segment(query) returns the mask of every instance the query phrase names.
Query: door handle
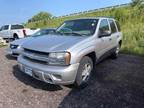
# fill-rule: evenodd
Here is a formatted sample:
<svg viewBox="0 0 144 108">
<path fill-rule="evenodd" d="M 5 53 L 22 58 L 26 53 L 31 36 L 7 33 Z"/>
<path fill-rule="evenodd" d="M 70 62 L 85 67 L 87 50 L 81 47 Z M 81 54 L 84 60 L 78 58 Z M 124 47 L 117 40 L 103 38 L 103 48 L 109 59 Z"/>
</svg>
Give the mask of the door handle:
<svg viewBox="0 0 144 108">
<path fill-rule="evenodd" d="M 109 38 L 109 41 L 113 40 L 111 39 L 113 38 Z"/>
<path fill-rule="evenodd" d="M 117 35 L 117 39 L 118 38 L 121 36 Z"/>
</svg>

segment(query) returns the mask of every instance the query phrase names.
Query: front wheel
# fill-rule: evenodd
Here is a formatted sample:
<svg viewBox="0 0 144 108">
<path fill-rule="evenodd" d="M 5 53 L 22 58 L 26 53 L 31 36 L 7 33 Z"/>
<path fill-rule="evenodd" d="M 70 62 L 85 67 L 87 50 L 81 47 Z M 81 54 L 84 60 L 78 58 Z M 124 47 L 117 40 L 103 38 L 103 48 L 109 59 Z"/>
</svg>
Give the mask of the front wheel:
<svg viewBox="0 0 144 108">
<path fill-rule="evenodd" d="M 80 62 L 80 63 L 77 74 L 76 79 L 74 85 L 77 87 L 83 86 L 88 84 L 89 80 L 90 79 L 93 68 L 93 62 L 91 58 L 87 56 L 86 56 L 84 57 L 83 57 L 81 61 Z"/>
</svg>

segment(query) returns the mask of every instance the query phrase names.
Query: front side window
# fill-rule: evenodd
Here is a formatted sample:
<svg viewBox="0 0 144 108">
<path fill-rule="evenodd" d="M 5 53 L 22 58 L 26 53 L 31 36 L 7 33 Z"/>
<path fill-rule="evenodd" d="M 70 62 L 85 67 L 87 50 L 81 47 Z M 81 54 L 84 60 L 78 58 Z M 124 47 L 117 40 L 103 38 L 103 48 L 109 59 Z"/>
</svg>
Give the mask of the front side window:
<svg viewBox="0 0 144 108">
<path fill-rule="evenodd" d="M 22 25 L 12 25 L 11 28 L 12 30 L 17 29 L 24 29 L 24 26 Z"/>
<path fill-rule="evenodd" d="M 109 20 L 109 21 L 111 28 L 111 33 L 116 33 L 117 31 L 116 25 L 115 24 L 113 20 Z"/>
<path fill-rule="evenodd" d="M 83 36 L 90 36 L 94 34 L 97 26 L 98 20 L 99 19 L 80 19 L 76 20 L 73 20 L 64 22 L 64 24 L 61 24 L 63 25 L 59 27 L 56 31 L 56 33 L 60 33 L 66 35 L 73 35 L 78 36 L 76 35 Z"/>
<path fill-rule="evenodd" d="M 105 19 L 101 21 L 99 28 L 99 36 L 105 35 L 109 32 L 107 31 L 110 31 L 109 24 L 107 20 L 108 19 Z"/>
</svg>

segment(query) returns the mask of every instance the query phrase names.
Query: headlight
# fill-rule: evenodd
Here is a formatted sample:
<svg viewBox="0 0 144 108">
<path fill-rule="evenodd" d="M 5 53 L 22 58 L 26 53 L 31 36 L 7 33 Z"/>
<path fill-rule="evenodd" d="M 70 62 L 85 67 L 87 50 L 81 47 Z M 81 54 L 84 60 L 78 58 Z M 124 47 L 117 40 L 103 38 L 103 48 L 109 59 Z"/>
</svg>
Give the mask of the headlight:
<svg viewBox="0 0 144 108">
<path fill-rule="evenodd" d="M 18 45 L 10 44 L 10 48 L 12 49 L 16 49 L 20 46 Z"/>
<path fill-rule="evenodd" d="M 70 58 L 71 56 L 69 52 L 61 52 L 57 53 L 50 53 L 48 59 L 49 57 L 48 62 L 51 66 L 52 65 L 69 65 L 70 63 Z"/>
<path fill-rule="evenodd" d="M 16 48 L 18 49 L 22 49 L 21 45 L 20 45 Z"/>
</svg>

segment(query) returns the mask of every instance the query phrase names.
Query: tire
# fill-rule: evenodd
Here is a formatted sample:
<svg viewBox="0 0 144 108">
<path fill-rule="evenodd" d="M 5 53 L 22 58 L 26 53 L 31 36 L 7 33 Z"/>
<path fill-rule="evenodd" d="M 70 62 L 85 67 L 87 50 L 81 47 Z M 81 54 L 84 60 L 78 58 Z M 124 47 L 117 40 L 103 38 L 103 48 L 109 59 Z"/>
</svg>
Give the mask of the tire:
<svg viewBox="0 0 144 108">
<path fill-rule="evenodd" d="M 86 56 L 84 57 L 83 57 L 81 61 L 80 62 L 80 63 L 77 74 L 76 79 L 74 85 L 76 87 L 84 87 L 88 85 L 89 79 L 90 79 L 93 68 L 93 62 L 91 58 L 87 56 Z"/>
<path fill-rule="evenodd" d="M 118 44 L 114 53 L 112 53 L 111 58 L 113 59 L 117 59 L 118 57 L 121 46 L 122 45 Z"/>
<path fill-rule="evenodd" d="M 18 35 L 16 34 L 14 34 L 13 39 L 15 40 L 19 39 Z"/>
</svg>

